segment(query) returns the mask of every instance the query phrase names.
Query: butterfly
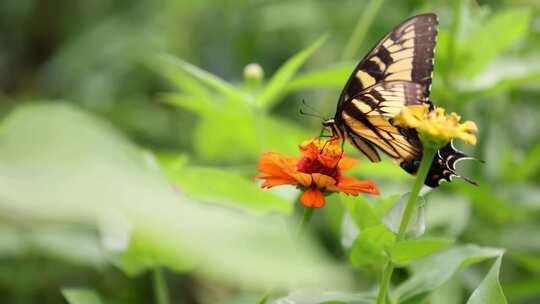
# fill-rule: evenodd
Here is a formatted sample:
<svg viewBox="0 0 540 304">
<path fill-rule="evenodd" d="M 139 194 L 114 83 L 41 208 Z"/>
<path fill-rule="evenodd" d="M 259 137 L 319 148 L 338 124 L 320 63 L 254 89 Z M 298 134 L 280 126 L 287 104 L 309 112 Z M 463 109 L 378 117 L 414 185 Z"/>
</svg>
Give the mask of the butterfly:
<svg viewBox="0 0 540 304">
<path fill-rule="evenodd" d="M 429 99 L 434 61 L 438 21 L 435 13 L 426 13 L 409 18 L 397 26 L 379 41 L 376 45 L 360 62 L 353 71 L 339 97 L 335 117 L 322 122 L 323 127 L 331 129 L 333 135 L 349 142 L 366 156 L 373 163 L 381 160 L 378 150 L 382 151 L 410 174 L 416 174 L 422 157 L 422 144 L 415 129 L 397 127 L 392 124 L 393 117 L 400 112 L 403 107 L 411 105 L 428 104 L 431 111 L 435 107 Z M 471 158 L 455 148 L 451 142 L 439 150 L 435 157 L 425 182 L 428 187 L 436 187 L 443 181 L 450 181 L 455 176 L 474 184 L 474 182 L 457 174 L 455 166 L 459 161 Z"/>
</svg>

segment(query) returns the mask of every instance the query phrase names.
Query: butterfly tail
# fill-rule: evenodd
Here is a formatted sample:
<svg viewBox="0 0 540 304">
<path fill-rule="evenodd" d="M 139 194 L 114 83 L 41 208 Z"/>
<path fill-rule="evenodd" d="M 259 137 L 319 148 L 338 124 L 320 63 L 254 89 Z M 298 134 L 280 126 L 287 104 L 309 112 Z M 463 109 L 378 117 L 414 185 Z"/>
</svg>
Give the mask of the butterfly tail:
<svg viewBox="0 0 540 304">
<path fill-rule="evenodd" d="M 477 185 L 476 182 L 466 177 L 459 175 L 456 171 L 456 164 L 461 161 L 468 159 L 476 159 L 469 156 L 458 150 L 453 146 L 453 142 L 451 142 L 439 149 L 435 156 L 431 167 L 424 184 L 433 188 L 439 186 L 440 182 L 446 181 L 450 182 L 455 176 L 473 185 Z"/>
</svg>

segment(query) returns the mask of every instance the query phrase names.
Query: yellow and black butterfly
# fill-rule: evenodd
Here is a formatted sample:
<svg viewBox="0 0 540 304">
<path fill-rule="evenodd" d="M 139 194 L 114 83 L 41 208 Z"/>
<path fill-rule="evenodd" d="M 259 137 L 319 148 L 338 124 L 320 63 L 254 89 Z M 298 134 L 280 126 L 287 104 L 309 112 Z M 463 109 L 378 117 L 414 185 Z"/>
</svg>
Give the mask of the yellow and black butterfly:
<svg viewBox="0 0 540 304">
<path fill-rule="evenodd" d="M 429 99 L 432 76 L 438 22 L 436 14 L 426 13 L 408 19 L 397 26 L 380 41 L 359 63 L 348 80 L 339 97 L 335 118 L 323 121 L 323 126 L 331 129 L 333 134 L 349 142 L 375 163 L 381 160 L 375 146 L 386 154 L 409 173 L 415 174 L 418 169 L 422 155 L 422 145 L 415 130 L 397 127 L 392 124 L 392 119 L 405 106 L 417 104 L 428 104 L 431 109 L 435 108 Z M 457 162 L 470 157 L 457 150 L 450 143 L 438 151 L 425 182 L 429 187 L 436 187 L 444 180 L 449 181 L 455 176 L 463 178 L 456 173 L 455 166 Z M 475 183 L 468 179 L 464 178 L 468 182 Z"/>
</svg>

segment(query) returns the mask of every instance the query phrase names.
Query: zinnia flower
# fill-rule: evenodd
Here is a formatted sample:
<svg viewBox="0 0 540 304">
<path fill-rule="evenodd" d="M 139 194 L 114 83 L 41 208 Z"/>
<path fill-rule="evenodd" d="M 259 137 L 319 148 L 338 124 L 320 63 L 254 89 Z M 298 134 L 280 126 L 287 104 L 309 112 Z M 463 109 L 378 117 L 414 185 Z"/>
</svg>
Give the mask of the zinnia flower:
<svg viewBox="0 0 540 304">
<path fill-rule="evenodd" d="M 289 157 L 273 152 L 268 152 L 263 155 L 257 168 L 262 174 L 256 178 L 265 180 L 261 187 L 266 188 L 287 184 L 295 185 L 304 191 L 300 198 L 300 202 L 307 207 L 320 208 L 324 206 L 325 202 L 324 194 L 335 192 L 341 192 L 355 196 L 362 192 L 379 195 L 379 190 L 372 181 L 361 181 L 349 176 L 344 176 L 343 172 L 351 168 L 356 164 L 356 160 L 345 156 L 338 138 L 328 140 L 318 139 L 309 139 L 299 146 L 301 157 Z"/>
<path fill-rule="evenodd" d="M 478 130 L 476 124 L 471 121 L 466 121 L 461 124 L 459 122 L 461 118 L 458 114 L 454 113 L 445 115 L 445 108 L 437 107 L 435 110 L 429 111 L 429 105 L 411 105 L 403 108 L 401 112 L 393 118 L 393 122 L 395 125 L 408 128 L 415 128 L 419 133 L 421 138 L 442 144 L 446 144 L 451 140 L 456 138 L 460 139 L 469 144 L 476 144 L 476 138 L 475 134 Z"/>
</svg>

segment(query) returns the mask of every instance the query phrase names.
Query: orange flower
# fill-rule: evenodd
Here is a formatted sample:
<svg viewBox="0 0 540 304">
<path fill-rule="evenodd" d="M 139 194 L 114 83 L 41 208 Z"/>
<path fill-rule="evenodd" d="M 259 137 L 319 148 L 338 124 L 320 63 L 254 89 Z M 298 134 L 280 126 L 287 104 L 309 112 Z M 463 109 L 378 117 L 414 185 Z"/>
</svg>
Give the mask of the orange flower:
<svg viewBox="0 0 540 304">
<path fill-rule="evenodd" d="M 289 157 L 273 152 L 268 152 L 263 155 L 258 165 L 258 169 L 262 174 L 256 178 L 265 180 L 261 187 L 266 188 L 287 184 L 295 185 L 304 191 L 300 199 L 301 203 L 307 207 L 320 208 L 324 206 L 325 202 L 324 194 L 335 192 L 341 192 L 355 196 L 362 192 L 378 195 L 380 191 L 372 181 L 362 181 L 341 174 L 356 165 L 356 160 L 345 156 L 338 138 L 327 140 L 317 138 L 308 140 L 299 146 L 301 157 Z"/>
</svg>

